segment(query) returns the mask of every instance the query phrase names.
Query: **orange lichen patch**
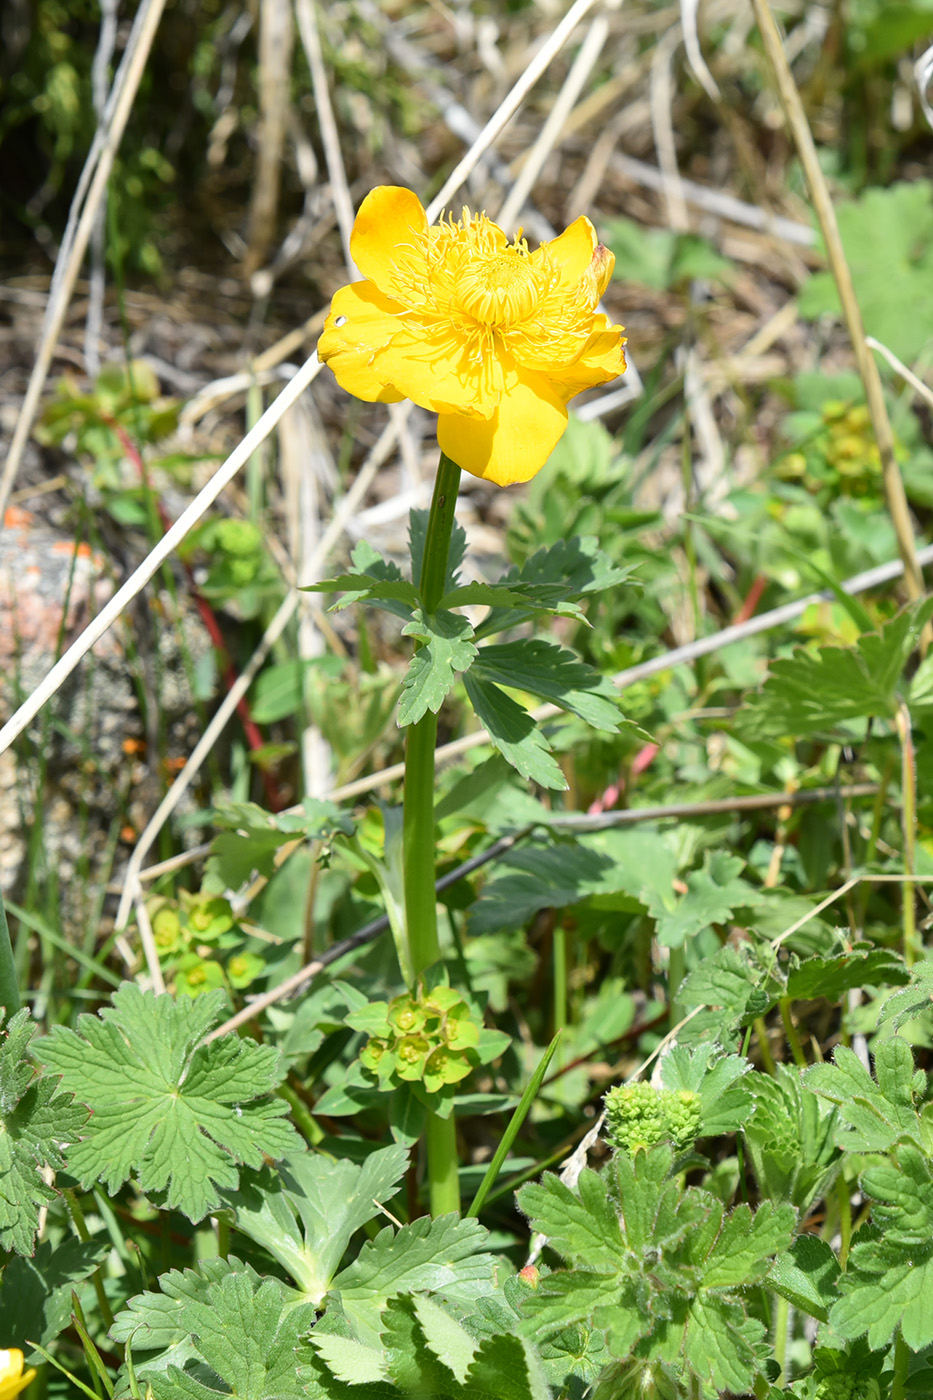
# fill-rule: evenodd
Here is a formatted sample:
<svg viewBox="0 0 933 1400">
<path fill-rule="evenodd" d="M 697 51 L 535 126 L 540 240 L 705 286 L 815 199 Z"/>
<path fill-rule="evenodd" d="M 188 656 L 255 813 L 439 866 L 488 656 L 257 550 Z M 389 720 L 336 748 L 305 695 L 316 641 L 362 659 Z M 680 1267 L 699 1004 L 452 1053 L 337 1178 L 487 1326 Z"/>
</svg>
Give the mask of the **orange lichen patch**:
<svg viewBox="0 0 933 1400">
<path fill-rule="evenodd" d="M 33 521 L 33 515 L 29 512 L 17 506 L 8 506 L 4 515 L 4 526 L 7 528 L 24 528 L 29 526 Z"/>
</svg>

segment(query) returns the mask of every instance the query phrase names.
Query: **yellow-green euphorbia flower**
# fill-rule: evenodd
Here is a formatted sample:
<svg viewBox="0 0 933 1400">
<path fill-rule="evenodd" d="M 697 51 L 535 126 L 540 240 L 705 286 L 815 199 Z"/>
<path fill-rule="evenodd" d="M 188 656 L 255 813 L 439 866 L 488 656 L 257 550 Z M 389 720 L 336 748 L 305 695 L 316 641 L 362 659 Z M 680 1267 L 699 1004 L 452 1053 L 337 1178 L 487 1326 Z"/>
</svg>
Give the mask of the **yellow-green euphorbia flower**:
<svg viewBox="0 0 933 1400">
<path fill-rule="evenodd" d="M 615 379 L 626 367 L 621 330 L 595 309 L 611 277 L 615 256 L 599 243 L 590 220 L 580 216 L 562 235 L 532 251 L 520 234 L 511 244 L 502 230 L 485 216 L 464 209 L 459 221 L 450 217 L 431 227 L 417 197 L 407 189 L 381 185 L 367 196 L 355 218 L 350 251 L 365 278 L 336 292 L 317 350 L 346 391 L 368 401 L 395 402 L 405 398 L 439 414 L 438 437 L 440 449 L 465 470 L 503 486 L 530 479 L 542 466 L 567 426 L 567 401 L 582 390 Z"/>
<path fill-rule="evenodd" d="M 24 1355 L 20 1349 L 13 1348 L 6 1350 L 0 1350 L 0 1400 L 11 1400 L 28 1386 L 37 1373 L 34 1368 L 23 1373 Z"/>
</svg>

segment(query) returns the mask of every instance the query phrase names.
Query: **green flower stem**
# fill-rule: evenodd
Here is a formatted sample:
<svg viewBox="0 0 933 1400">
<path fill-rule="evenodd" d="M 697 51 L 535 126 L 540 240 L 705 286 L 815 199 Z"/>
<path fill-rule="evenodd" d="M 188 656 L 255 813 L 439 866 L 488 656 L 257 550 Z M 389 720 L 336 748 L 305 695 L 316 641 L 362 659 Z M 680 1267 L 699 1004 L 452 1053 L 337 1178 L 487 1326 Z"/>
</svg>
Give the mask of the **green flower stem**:
<svg viewBox="0 0 933 1400">
<path fill-rule="evenodd" d="M 439 958 L 436 906 L 434 790 L 437 716 L 428 711 L 421 720 L 409 727 L 406 747 L 403 828 L 405 918 L 408 959 L 414 989 L 420 974 Z M 441 453 L 426 536 L 419 585 L 424 611 L 429 614 L 435 612 L 445 590 L 450 541 L 460 477 L 460 467 Z M 446 1120 L 430 1114 L 426 1126 L 430 1210 L 433 1216 L 460 1210 L 455 1123 L 453 1113 Z"/>
<path fill-rule="evenodd" d="M 792 1016 L 790 998 L 781 998 L 778 1004 L 788 1044 L 796 1065 L 803 1070 L 809 1066 L 801 1044 Z"/>
<path fill-rule="evenodd" d="M 22 1008 L 14 959 L 2 896 L 0 896 L 0 1005 L 6 1009 L 7 1020 Z"/>
<path fill-rule="evenodd" d="M 891 1392 L 891 1400 L 906 1400 L 910 1355 L 909 1349 L 899 1328 L 895 1338 L 894 1355 L 894 1368 Z"/>
<path fill-rule="evenodd" d="M 683 943 L 679 946 L 670 948 L 668 970 L 668 988 L 669 1024 L 671 1028 L 677 1025 L 684 1015 L 682 1006 L 678 999 L 679 990 L 686 974 L 686 962 L 685 947 Z"/>
<path fill-rule="evenodd" d="M 790 1314 L 789 1303 L 783 1296 L 777 1295 L 775 1299 L 775 1305 L 773 1317 L 773 1330 L 774 1358 L 781 1368 L 778 1385 L 786 1380 L 786 1359 Z"/>
<path fill-rule="evenodd" d="M 62 1188 L 62 1193 L 77 1236 L 84 1243 L 90 1242 L 91 1238 L 76 1192 L 73 1188 Z M 108 1330 L 113 1324 L 113 1316 L 106 1293 L 103 1278 L 99 1265 L 94 1271 L 92 1279 L 96 1294 L 100 1313 L 105 1326 Z"/>
</svg>

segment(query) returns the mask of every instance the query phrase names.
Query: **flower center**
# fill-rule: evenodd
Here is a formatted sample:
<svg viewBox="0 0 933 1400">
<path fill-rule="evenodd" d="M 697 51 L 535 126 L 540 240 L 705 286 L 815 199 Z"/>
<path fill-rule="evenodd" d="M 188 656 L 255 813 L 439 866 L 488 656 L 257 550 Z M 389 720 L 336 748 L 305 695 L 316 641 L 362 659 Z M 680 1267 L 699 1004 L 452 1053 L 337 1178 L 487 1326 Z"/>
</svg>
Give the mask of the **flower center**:
<svg viewBox="0 0 933 1400">
<path fill-rule="evenodd" d="M 540 291 L 534 270 L 523 253 L 516 248 L 506 248 L 487 255 L 466 257 L 456 275 L 454 289 L 455 299 L 461 310 L 486 326 L 506 325 L 523 320 L 534 310 L 540 298 Z"/>
</svg>

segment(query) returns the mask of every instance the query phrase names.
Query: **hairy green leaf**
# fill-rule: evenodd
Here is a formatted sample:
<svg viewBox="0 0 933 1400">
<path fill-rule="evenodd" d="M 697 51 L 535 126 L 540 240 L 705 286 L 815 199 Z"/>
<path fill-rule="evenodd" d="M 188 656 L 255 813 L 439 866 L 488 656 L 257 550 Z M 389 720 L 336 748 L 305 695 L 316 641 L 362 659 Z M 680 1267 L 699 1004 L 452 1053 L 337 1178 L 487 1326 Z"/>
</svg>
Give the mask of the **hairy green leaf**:
<svg viewBox="0 0 933 1400">
<path fill-rule="evenodd" d="M 827 1322 L 829 1310 L 837 1298 L 837 1284 L 841 1274 L 839 1262 L 831 1246 L 815 1235 L 801 1234 L 793 1242 L 789 1250 L 776 1258 L 767 1278 L 768 1286 L 785 1298 L 795 1307 L 822 1322 Z"/>
<path fill-rule="evenodd" d="M 35 1051 L 45 1064 L 63 1075 L 63 1083 L 93 1110 L 81 1141 L 69 1153 L 69 1170 L 87 1187 L 100 1178 L 112 1194 L 135 1172 L 143 1191 L 165 1193 L 166 1204 L 197 1221 L 220 1203 L 220 1189 L 238 1185 L 238 1164 L 259 1168 L 265 1155 L 278 1158 L 298 1143 L 293 1127 L 283 1120 L 288 1105 L 270 1095 L 277 1081 L 277 1050 L 229 1035 L 205 1045 L 200 1043 L 227 1006 L 223 992 L 182 999 L 142 992 L 133 984 L 124 984 L 98 1016 L 80 1015 L 76 1030 L 56 1025 Z"/>
<path fill-rule="evenodd" d="M 28 1008 L 22 1008 L 9 1019 L 0 1045 L 0 1248 L 25 1256 L 33 1254 L 40 1208 L 56 1198 L 56 1193 L 41 1176 L 41 1169 L 65 1167 L 63 1151 L 78 1140 L 88 1117 L 87 1109 L 68 1092 L 59 1092 L 59 1079 L 37 1073 L 26 1057 L 35 1031 Z M 0 1027 L 4 1016 L 0 1009 Z"/>
</svg>

